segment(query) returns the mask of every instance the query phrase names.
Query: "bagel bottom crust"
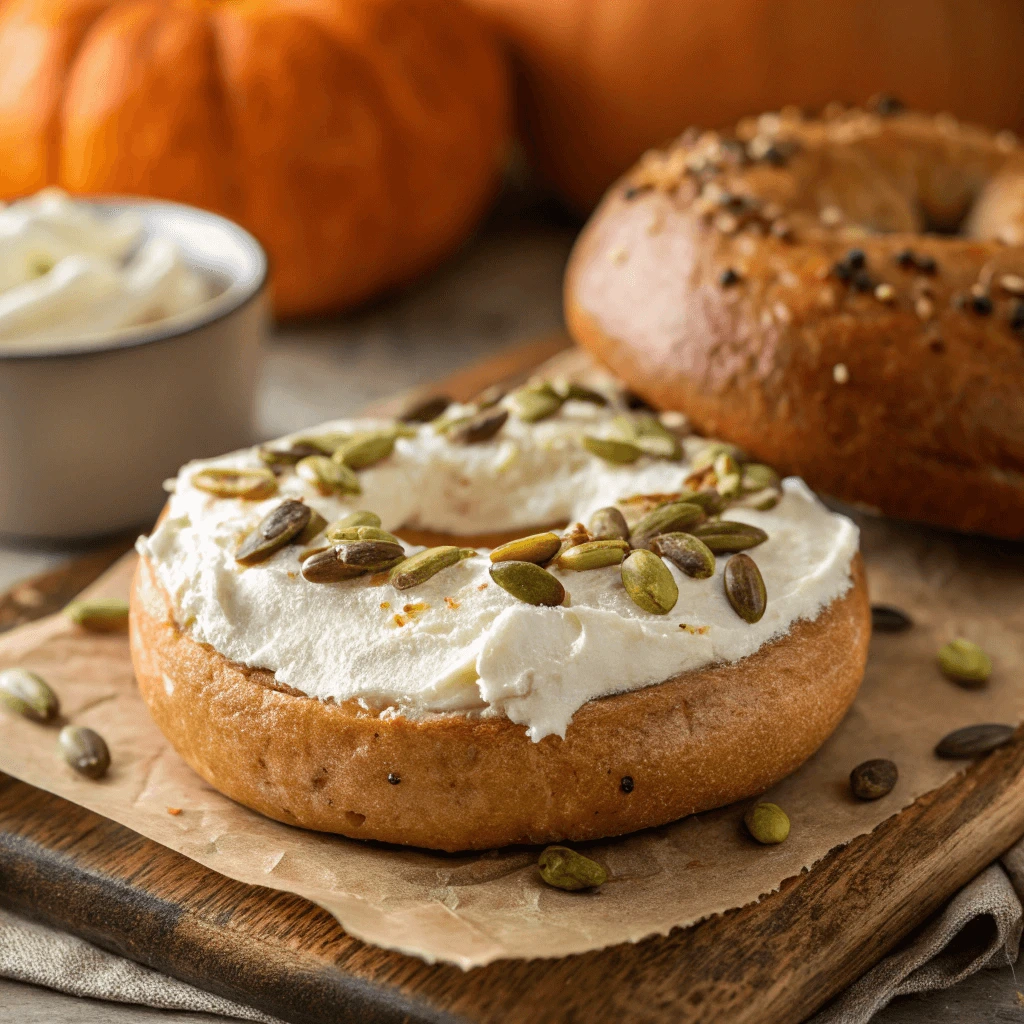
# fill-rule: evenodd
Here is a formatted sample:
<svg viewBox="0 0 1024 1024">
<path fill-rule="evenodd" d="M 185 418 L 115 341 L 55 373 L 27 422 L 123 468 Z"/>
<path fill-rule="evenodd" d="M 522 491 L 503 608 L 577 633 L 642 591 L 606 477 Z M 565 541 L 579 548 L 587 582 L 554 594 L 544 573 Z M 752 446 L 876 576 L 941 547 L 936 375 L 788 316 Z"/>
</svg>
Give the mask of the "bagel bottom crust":
<svg viewBox="0 0 1024 1024">
<path fill-rule="evenodd" d="M 738 662 L 703 668 L 646 688 L 590 701 L 576 712 L 564 740 L 552 735 L 535 744 L 510 720 L 449 713 L 414 719 L 399 715 L 383 719 L 353 702 L 328 703 L 276 685 L 272 672 L 246 668 L 182 633 L 175 625 L 168 600 L 146 559 L 140 559 L 131 600 L 131 651 L 140 690 L 159 728 L 186 762 L 212 786 L 238 802 L 281 822 L 352 837 L 451 851 L 613 836 L 661 824 L 758 794 L 796 769 L 829 737 L 850 706 L 862 681 L 870 632 L 870 615 L 862 562 L 858 554 L 852 567 L 854 585 L 814 620 L 794 622 L 789 633 Z"/>
</svg>

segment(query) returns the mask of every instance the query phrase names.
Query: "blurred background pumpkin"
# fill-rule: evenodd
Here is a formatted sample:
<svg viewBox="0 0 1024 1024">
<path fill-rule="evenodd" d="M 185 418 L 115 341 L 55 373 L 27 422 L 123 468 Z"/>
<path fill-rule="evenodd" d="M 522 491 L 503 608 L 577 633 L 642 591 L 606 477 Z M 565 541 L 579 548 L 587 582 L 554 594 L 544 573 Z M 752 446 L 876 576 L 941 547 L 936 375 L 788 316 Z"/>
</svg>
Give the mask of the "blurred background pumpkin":
<svg viewBox="0 0 1024 1024">
<path fill-rule="evenodd" d="M 691 123 L 713 128 L 729 125 L 740 117 L 793 104 L 816 109 L 834 100 L 864 103 L 872 93 L 887 92 L 922 110 L 945 111 L 1000 129 L 1024 127 L 1024 2 L 1020 0 L 857 0 L 849 3 L 791 0 L 471 0 L 511 42 L 519 68 L 520 117 L 527 146 L 543 175 L 581 212 L 593 206 L 606 187 L 646 149 L 668 140 Z"/>
<path fill-rule="evenodd" d="M 54 183 L 76 193 L 125 193 L 163 197 L 215 210 L 240 222 L 260 238 L 272 258 L 274 307 L 281 316 L 346 308 L 427 271 L 467 237 L 494 196 L 506 158 L 511 117 L 509 79 L 501 50 L 478 16 L 455 0 L 0 0 L 0 198 L 14 198 Z"/>
</svg>

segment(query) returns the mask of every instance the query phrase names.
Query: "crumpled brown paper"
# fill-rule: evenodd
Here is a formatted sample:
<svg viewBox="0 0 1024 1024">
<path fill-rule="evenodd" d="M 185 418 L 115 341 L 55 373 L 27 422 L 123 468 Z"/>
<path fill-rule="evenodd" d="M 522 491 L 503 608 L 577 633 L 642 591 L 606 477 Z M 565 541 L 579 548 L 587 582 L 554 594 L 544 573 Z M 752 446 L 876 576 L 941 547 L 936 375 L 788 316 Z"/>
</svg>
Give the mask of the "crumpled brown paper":
<svg viewBox="0 0 1024 1024">
<path fill-rule="evenodd" d="M 960 766 L 933 756 L 935 741 L 956 727 L 984 721 L 1017 723 L 1024 710 L 1024 550 L 876 520 L 865 520 L 863 540 L 873 600 L 896 604 L 914 615 L 917 625 L 906 634 L 875 635 L 863 690 L 840 729 L 810 762 L 768 794 L 792 817 L 792 833 L 780 847 L 760 847 L 746 837 L 740 824 L 742 808 L 735 806 L 622 838 L 585 845 L 609 870 L 612 879 L 596 893 L 565 893 L 544 887 L 535 870 L 537 850 L 521 848 L 451 856 L 306 832 L 262 817 L 219 795 L 183 764 L 153 725 L 134 685 L 126 637 L 86 634 L 58 615 L 22 628 L 0 640 L 0 668 L 18 664 L 40 671 L 60 695 L 65 719 L 98 729 L 110 744 L 114 763 L 108 778 L 96 783 L 75 775 L 55 754 L 56 729 L 0 713 L 0 770 L 89 808 L 232 878 L 302 895 L 329 910 L 354 937 L 426 959 L 473 967 L 499 958 L 561 956 L 643 938 L 755 900 L 814 863 L 833 847 L 862 834 L 950 777 Z M 979 692 L 962 689 L 940 676 L 934 660 L 939 645 L 956 634 L 978 641 L 991 655 L 995 666 L 990 684 Z M 893 793 L 875 803 L 860 803 L 849 794 L 847 779 L 851 767 L 874 756 L 896 760 L 901 776 Z M 126 595 L 135 555 L 128 555 L 91 589 L 98 594 Z"/>
</svg>

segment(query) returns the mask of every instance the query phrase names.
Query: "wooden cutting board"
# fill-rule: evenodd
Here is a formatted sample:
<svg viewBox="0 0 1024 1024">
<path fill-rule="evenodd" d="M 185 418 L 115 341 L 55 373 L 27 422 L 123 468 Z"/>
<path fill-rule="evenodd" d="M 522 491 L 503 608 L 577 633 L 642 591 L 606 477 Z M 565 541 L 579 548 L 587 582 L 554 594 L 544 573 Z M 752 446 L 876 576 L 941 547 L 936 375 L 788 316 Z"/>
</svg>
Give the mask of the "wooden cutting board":
<svg viewBox="0 0 1024 1024">
<path fill-rule="evenodd" d="M 811 871 L 788 881 L 777 894 L 671 935 L 556 960 L 499 962 L 467 973 L 371 947 L 348 936 L 329 913 L 298 897 L 230 880 L 89 811 L 0 774 L 0 904 L 226 997 L 260 1008 L 294 1024 L 485 1021 L 518 1022 L 799 1022 L 858 977 L 1024 833 L 1024 737 L 1003 748 L 866 835 L 831 853 Z M 123 538 L 63 568 L 19 585 L 0 599 L 0 631 L 57 610 L 127 549 L 131 539 Z M 556 336 L 518 348 L 438 383 L 435 389 L 466 399 L 491 383 L 516 382 L 568 343 Z"/>
</svg>

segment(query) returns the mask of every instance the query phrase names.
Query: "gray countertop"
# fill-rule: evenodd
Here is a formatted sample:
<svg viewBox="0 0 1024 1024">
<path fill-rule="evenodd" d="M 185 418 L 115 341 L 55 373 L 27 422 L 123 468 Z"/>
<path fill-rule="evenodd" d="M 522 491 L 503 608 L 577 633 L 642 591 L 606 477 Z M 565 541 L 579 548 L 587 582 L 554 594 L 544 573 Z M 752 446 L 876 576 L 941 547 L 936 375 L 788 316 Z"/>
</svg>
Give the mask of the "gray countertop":
<svg viewBox="0 0 1024 1024">
<path fill-rule="evenodd" d="M 502 348 L 561 327 L 561 275 L 575 229 L 558 214 L 523 194 L 509 193 L 476 238 L 427 281 L 408 291 L 346 318 L 282 327 L 272 341 L 260 390 L 259 421 L 261 433 L 270 437 L 355 411 L 375 399 L 439 377 Z M 948 992 L 900 1000 L 874 1018 L 880 1024 L 1024 1021 L 1024 1010 L 1011 969 L 984 972 Z M 0 1023 L 5 1024 L 140 1024 L 161 1021 L 171 1024 L 223 1020 L 203 1014 L 169 1012 L 75 998 L 36 987 L 0 980 Z M 70 547 L 36 548 L 0 545 L 0 591 L 24 577 L 52 568 L 76 550 Z"/>
</svg>

